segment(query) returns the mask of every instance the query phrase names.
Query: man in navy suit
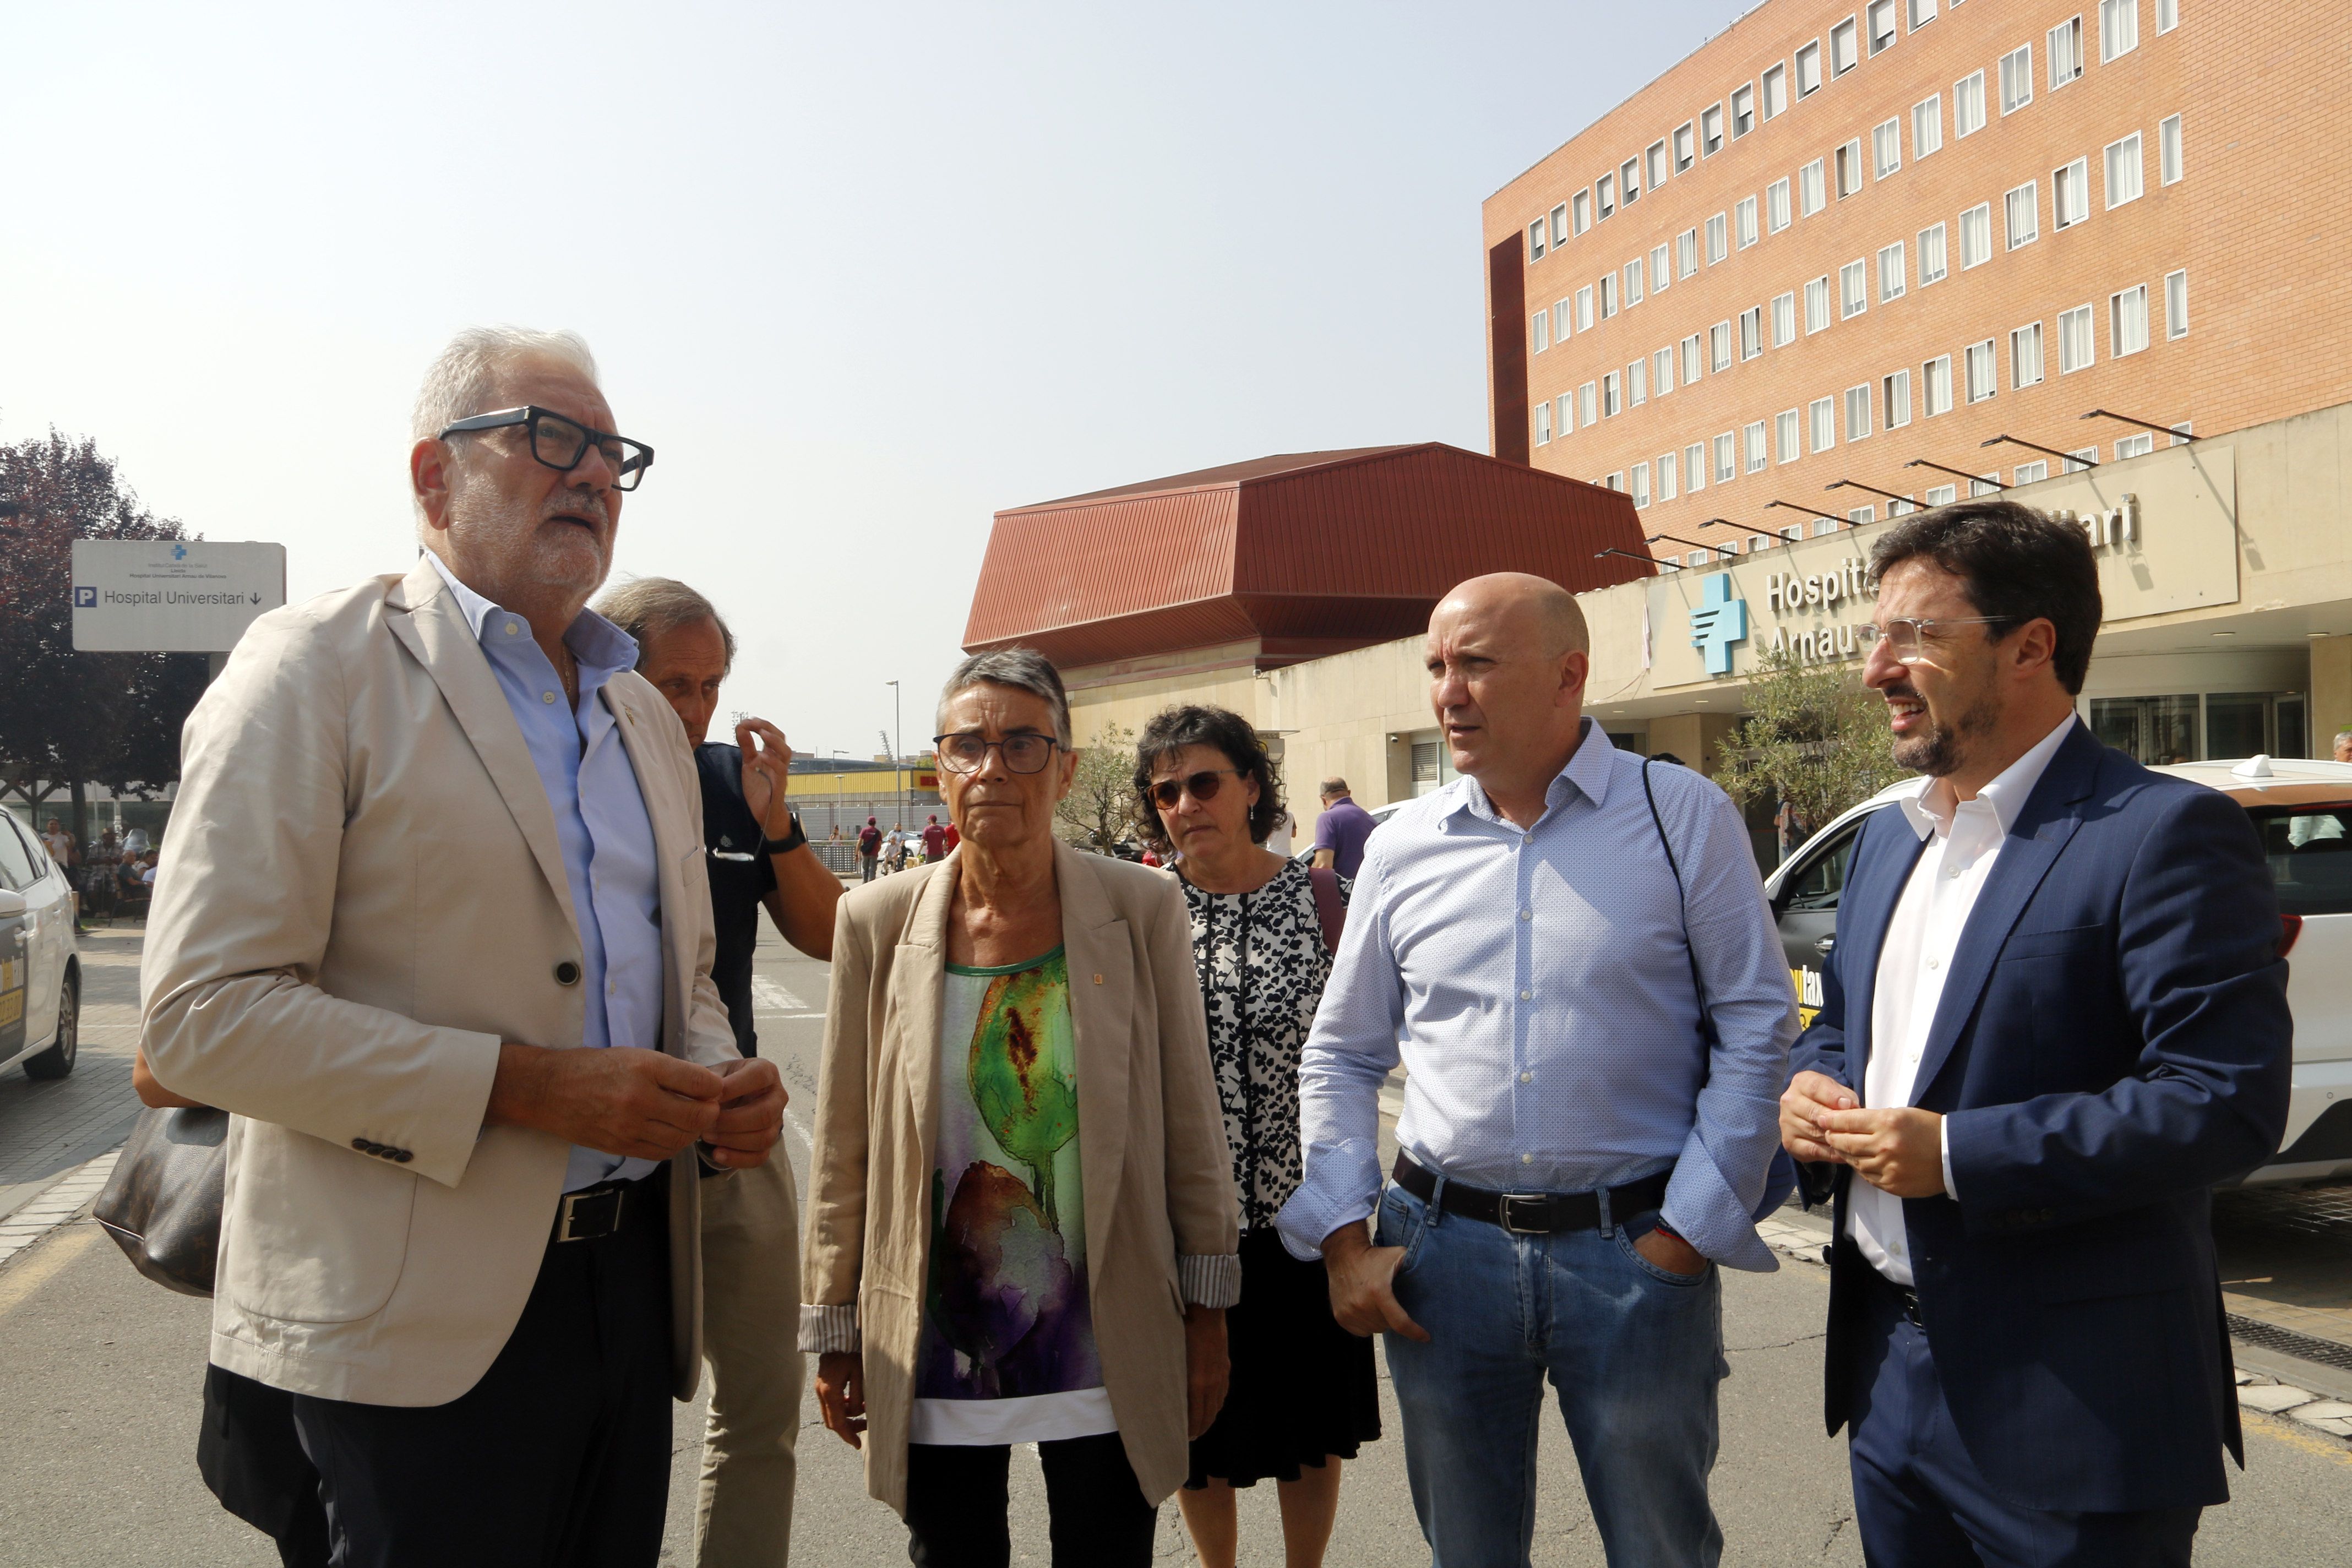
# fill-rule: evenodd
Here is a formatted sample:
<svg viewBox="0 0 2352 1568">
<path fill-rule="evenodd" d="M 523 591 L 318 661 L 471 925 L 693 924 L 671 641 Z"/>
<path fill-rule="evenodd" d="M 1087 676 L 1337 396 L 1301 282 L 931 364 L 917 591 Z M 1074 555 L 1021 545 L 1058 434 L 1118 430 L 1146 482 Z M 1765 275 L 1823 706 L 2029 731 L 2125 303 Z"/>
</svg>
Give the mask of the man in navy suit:
<svg viewBox="0 0 2352 1568">
<path fill-rule="evenodd" d="M 1879 599 L 1864 679 L 1887 701 L 1896 760 L 1926 775 L 1916 795 L 1868 819 L 1854 849 L 1818 1018 L 1794 1048 L 1781 1133 L 1793 1156 L 1839 1166 L 1824 1403 L 1829 1429 L 1848 1426 L 1858 1525 L 1872 1564 L 2187 1564 L 2201 1507 L 2228 1500 L 2221 1450 L 2243 1458 L 2209 1215 L 2209 1187 L 2255 1166 L 2278 1147 L 2288 1104 L 2291 1033 L 2276 899 L 2257 837 L 2242 809 L 2219 793 L 2152 773 L 2097 742 L 2074 713 L 2102 614 L 2095 563 L 2083 531 L 2006 501 L 1939 508 L 1888 530 L 1872 551 Z"/>
</svg>

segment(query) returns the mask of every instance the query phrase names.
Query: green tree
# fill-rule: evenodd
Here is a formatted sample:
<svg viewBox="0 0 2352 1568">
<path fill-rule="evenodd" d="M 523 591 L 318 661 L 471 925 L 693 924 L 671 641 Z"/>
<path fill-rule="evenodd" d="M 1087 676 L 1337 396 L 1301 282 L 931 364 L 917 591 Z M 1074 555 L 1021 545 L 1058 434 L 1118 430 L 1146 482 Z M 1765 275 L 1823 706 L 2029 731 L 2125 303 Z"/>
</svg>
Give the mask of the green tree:
<svg viewBox="0 0 2352 1568">
<path fill-rule="evenodd" d="M 206 682 L 206 659 L 202 654 L 76 653 L 71 640 L 71 549 L 74 539 L 188 539 L 182 523 L 149 512 L 90 439 L 72 440 L 53 430 L 47 437 L 0 447 L 0 795 L 16 795 L 37 810 L 59 790 L 70 795 L 73 831 L 85 845 L 89 839 L 84 788 L 93 783 L 144 797 L 178 777 L 180 728 Z"/>
<path fill-rule="evenodd" d="M 1080 749 L 1071 792 L 1055 807 L 1055 827 L 1061 837 L 1076 846 L 1107 855 L 1131 832 L 1133 822 L 1134 731 L 1114 723 L 1106 727 Z"/>
<path fill-rule="evenodd" d="M 1835 665 L 1807 665 L 1775 651 L 1763 656 L 1760 672 L 1748 686 L 1745 721 L 1721 742 L 1717 783 L 1741 805 L 1786 798 L 1817 827 L 1908 773 L 1893 760 L 1885 700 L 1861 684 L 1858 674 Z"/>
</svg>

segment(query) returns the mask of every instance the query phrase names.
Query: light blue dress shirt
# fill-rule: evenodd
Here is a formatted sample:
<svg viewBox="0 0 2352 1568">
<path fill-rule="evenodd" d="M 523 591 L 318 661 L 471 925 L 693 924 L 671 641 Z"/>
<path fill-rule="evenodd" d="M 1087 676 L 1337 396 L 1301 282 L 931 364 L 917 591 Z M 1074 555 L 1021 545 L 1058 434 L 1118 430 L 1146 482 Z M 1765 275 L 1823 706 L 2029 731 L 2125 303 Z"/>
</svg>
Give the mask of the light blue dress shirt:
<svg viewBox="0 0 2352 1568">
<path fill-rule="evenodd" d="M 612 675 L 635 668 L 637 644 L 593 611 L 583 611 L 563 636 L 578 664 L 578 704 L 567 710 L 559 675 L 537 643 L 526 617 L 498 606 L 460 582 L 436 553 L 427 552 L 483 650 L 519 727 L 552 811 L 582 945 L 584 1046 L 660 1048 L 664 999 L 657 854 L 652 825 L 614 717 L 599 695 Z M 657 1163 L 573 1146 L 564 1186 L 571 1192 L 610 1179 L 637 1180 L 656 1170 Z"/>
<path fill-rule="evenodd" d="M 1548 790 L 1545 815 L 1525 831 L 1498 816 L 1477 781 L 1465 776 L 1398 811 L 1368 842 L 1341 947 L 1301 1060 L 1302 1183 L 1276 1221 L 1288 1250 L 1313 1258 L 1324 1237 L 1372 1213 L 1380 1193 L 1378 1089 L 1401 1058 L 1407 1071 L 1398 1143 L 1421 1164 L 1453 1180 L 1510 1193 L 1572 1193 L 1620 1184 L 1672 1167 L 1664 1219 L 1700 1252 L 1727 1265 L 1767 1271 L 1778 1266 L 1752 1225 L 1778 1143 L 1778 1101 L 1797 1024 L 1792 984 L 1742 820 L 1722 791 L 1692 770 L 1662 763 L 1650 768 L 1657 805 L 1688 893 L 1683 908 L 1643 791 L 1641 758 L 1615 749 L 1588 718 L 1576 752 Z M 1711 1058 L 1702 1041 L 1688 954 L 1695 951 L 1719 1040 Z"/>
</svg>

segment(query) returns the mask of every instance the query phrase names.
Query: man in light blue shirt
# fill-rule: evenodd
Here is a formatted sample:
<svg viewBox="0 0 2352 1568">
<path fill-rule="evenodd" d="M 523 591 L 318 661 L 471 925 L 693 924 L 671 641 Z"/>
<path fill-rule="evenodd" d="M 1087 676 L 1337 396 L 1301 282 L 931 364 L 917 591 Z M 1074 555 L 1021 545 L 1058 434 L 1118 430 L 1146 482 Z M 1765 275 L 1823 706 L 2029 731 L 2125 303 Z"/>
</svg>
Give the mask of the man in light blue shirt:
<svg viewBox="0 0 2352 1568">
<path fill-rule="evenodd" d="M 1397 813 L 1368 844 L 1343 942 L 1301 1064 L 1304 1181 L 1277 1222 L 1293 1254 L 1327 1259 L 1335 1313 L 1354 1332 L 1387 1331 L 1415 1509 L 1438 1563 L 1527 1563 L 1532 1534 L 1536 1422 L 1547 1374 L 1555 1388 L 1611 1561 L 1713 1564 L 1722 1547 L 1707 1499 L 1721 1365 L 1719 1264 L 1766 1271 L 1777 1266 L 1752 1222 L 1773 1203 L 1778 1100 L 1796 1021 L 1791 988 L 1742 822 L 1723 793 L 1695 773 L 1620 753 L 1581 712 L 1588 636 L 1573 597 L 1546 580 L 1513 574 L 1472 579 L 1433 612 L 1426 651 L 1433 706 L 1461 779 Z M 1394 1184 L 1382 1194 L 1377 1158 L 1379 1087 L 1402 1058 L 1408 1072 Z"/>
</svg>

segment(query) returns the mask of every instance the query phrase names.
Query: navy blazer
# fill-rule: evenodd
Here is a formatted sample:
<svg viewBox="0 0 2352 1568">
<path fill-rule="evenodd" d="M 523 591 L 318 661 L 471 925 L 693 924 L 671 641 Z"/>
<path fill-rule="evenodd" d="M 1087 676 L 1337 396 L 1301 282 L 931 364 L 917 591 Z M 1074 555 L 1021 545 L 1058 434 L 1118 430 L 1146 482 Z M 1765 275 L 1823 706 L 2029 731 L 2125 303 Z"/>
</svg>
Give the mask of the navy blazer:
<svg viewBox="0 0 2352 1568">
<path fill-rule="evenodd" d="M 2148 771 L 2077 726 L 2061 744 L 2014 823 L 1964 928 L 1917 1071 L 1914 1104 L 1943 1114 L 1958 1195 L 1906 1200 L 1904 1211 L 1923 1321 L 1956 1429 L 1990 1488 L 2020 1507 L 2056 1510 L 2125 1510 L 2226 1501 L 2222 1448 L 2244 1461 L 2209 1214 L 2210 1185 L 2251 1170 L 2277 1150 L 2288 1112 L 2292 1033 L 2274 887 L 2246 811 L 2216 791 Z M 1924 847 L 1899 808 L 1869 818 L 1853 852 L 1818 1016 L 1792 1050 L 1792 1070 L 1813 1069 L 1859 1089 L 1868 1059 L 1874 983 L 1888 921 Z M 1833 1433 L 1853 1415 L 1869 1267 L 1844 1233 L 1849 1169 L 1839 1168 L 1825 1414 Z"/>
</svg>

